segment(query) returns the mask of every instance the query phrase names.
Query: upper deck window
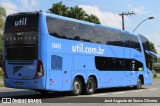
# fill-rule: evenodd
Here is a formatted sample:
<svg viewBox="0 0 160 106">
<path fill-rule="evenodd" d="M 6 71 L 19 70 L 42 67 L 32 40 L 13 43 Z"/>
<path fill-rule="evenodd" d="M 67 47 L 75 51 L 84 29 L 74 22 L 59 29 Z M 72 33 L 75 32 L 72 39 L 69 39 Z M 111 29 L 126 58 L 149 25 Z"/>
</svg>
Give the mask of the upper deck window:
<svg viewBox="0 0 160 106">
<path fill-rule="evenodd" d="M 76 22 L 56 18 L 47 16 L 46 18 L 48 30 L 49 34 L 56 37 L 64 39 L 76 40 L 81 41 L 91 42 L 96 43 L 112 45 L 117 46 L 128 47 L 133 48 L 139 51 L 141 51 L 141 49 L 139 41 L 137 36 L 133 35 L 126 34 L 121 32 L 109 29 L 93 26 Z"/>
</svg>

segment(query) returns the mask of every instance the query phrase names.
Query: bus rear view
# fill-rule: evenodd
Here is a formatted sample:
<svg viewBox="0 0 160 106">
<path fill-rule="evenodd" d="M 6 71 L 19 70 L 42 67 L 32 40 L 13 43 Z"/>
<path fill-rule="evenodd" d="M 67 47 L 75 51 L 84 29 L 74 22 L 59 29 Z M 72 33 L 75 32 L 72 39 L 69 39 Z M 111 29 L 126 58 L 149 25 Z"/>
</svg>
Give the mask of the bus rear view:
<svg viewBox="0 0 160 106">
<path fill-rule="evenodd" d="M 39 13 L 19 13 L 17 14 L 9 15 L 6 20 L 4 34 L 4 79 L 4 83 L 6 87 L 18 88 L 29 89 L 44 89 L 43 77 L 44 75 L 43 65 L 41 59 L 40 60 L 38 56 L 39 46 L 39 31 L 38 27 L 39 19 Z"/>
</svg>

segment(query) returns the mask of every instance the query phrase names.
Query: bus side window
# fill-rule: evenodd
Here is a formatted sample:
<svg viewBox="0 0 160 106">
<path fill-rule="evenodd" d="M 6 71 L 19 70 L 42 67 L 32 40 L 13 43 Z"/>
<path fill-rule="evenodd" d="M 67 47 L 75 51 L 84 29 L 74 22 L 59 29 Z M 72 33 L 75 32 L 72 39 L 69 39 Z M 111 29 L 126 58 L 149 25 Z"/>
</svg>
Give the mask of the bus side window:
<svg viewBox="0 0 160 106">
<path fill-rule="evenodd" d="M 101 71 L 107 71 L 118 70 L 116 71 L 124 70 L 124 63 L 123 58 L 119 58 L 109 57 L 102 57 L 96 56 L 95 59 L 95 64 L 97 69 Z"/>
<path fill-rule="evenodd" d="M 127 71 L 131 70 L 131 59 L 124 59 L 125 65 L 125 69 L 124 67 L 125 71 Z"/>
<path fill-rule="evenodd" d="M 146 59 L 146 65 L 148 69 L 152 70 L 152 59 Z"/>
<path fill-rule="evenodd" d="M 104 39 L 105 37 L 104 29 L 96 28 L 97 27 L 92 27 L 92 30 L 90 30 L 91 36 L 91 41 L 95 43 L 105 44 L 106 43 L 106 39 Z"/>
<path fill-rule="evenodd" d="M 112 58 L 112 61 L 110 61 L 112 68 L 111 70 L 124 70 L 124 63 L 123 58 Z"/>
<path fill-rule="evenodd" d="M 132 59 L 131 61 L 131 65 L 132 69 L 130 70 L 135 71 L 143 71 L 144 70 L 143 63 L 137 60 Z"/>
<path fill-rule="evenodd" d="M 125 47 L 129 47 L 130 49 L 130 36 L 126 35 L 128 34 L 123 34 L 122 37 L 123 41 L 122 39 L 123 43 L 124 48 Z"/>
<path fill-rule="evenodd" d="M 122 37 L 119 32 L 110 31 L 106 31 L 105 33 L 107 37 L 106 36 L 107 42 L 107 44 L 112 45 L 119 46 L 123 46 Z"/>
<path fill-rule="evenodd" d="M 131 48 L 133 48 L 139 51 L 141 51 L 141 49 L 139 41 L 137 36 L 131 35 Z"/>
<path fill-rule="evenodd" d="M 78 36 L 78 33 L 77 33 L 79 29 L 78 28 L 78 23 L 73 22 L 69 22 L 67 20 L 65 25 L 67 26 L 65 31 L 65 35 L 67 38 L 68 39 L 75 40 L 79 40 L 81 38 L 79 34 Z M 79 39 L 76 38 L 79 37 Z"/>
<path fill-rule="evenodd" d="M 52 55 L 51 58 L 51 69 L 54 70 L 62 70 L 62 57 L 56 55 Z"/>
<path fill-rule="evenodd" d="M 143 63 L 141 62 L 136 60 L 136 70 L 139 71 L 143 71 L 144 70 Z"/>
</svg>

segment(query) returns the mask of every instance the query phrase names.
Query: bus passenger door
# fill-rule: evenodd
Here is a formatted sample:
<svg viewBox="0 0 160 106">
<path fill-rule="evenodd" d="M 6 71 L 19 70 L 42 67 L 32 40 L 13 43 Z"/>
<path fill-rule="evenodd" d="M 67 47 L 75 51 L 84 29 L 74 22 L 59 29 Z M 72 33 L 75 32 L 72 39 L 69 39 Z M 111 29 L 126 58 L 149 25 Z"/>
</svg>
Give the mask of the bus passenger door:
<svg viewBox="0 0 160 106">
<path fill-rule="evenodd" d="M 73 62 L 73 57 L 72 59 L 73 56 L 68 54 L 64 54 L 63 57 L 63 63 L 62 76 L 63 78 L 62 85 L 63 83 L 62 88 L 63 91 L 67 91 L 72 90 L 72 86 L 71 75 L 72 68 L 73 64 L 72 66 Z"/>
<path fill-rule="evenodd" d="M 49 53 L 47 60 L 48 60 L 47 62 L 47 66 L 49 70 L 48 69 L 48 74 L 47 74 L 49 77 L 50 78 L 46 80 L 50 82 L 46 83 L 48 84 L 47 86 L 47 90 L 51 90 L 55 91 L 53 90 L 58 91 L 62 91 L 62 72 L 63 74 L 62 65 L 62 59 L 63 55 L 59 54 L 55 54 L 51 53 L 50 55 Z"/>
<path fill-rule="evenodd" d="M 139 58 L 136 56 L 141 56 L 141 54 L 136 50 L 132 49 L 131 52 L 131 60 L 132 58 L 131 63 L 131 80 L 130 78 L 131 82 L 131 85 L 136 85 L 137 83 L 138 78 L 137 80 L 138 77 L 138 69 L 136 68 L 138 64 L 137 65 L 137 60 L 135 60 Z"/>
<path fill-rule="evenodd" d="M 130 85 L 131 75 L 131 62 L 130 58 L 131 56 L 131 52 L 130 48 L 124 48 L 124 59 L 125 63 L 124 70 L 124 84 L 125 86 Z"/>
</svg>

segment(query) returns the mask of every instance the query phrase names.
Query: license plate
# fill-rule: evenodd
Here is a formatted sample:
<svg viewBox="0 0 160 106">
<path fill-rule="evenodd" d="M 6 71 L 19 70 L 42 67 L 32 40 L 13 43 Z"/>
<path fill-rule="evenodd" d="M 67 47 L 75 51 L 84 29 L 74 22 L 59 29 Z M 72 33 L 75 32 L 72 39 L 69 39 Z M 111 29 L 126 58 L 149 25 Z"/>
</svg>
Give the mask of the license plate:
<svg viewBox="0 0 160 106">
<path fill-rule="evenodd" d="M 16 82 L 16 85 L 23 85 L 23 82 Z"/>
</svg>

